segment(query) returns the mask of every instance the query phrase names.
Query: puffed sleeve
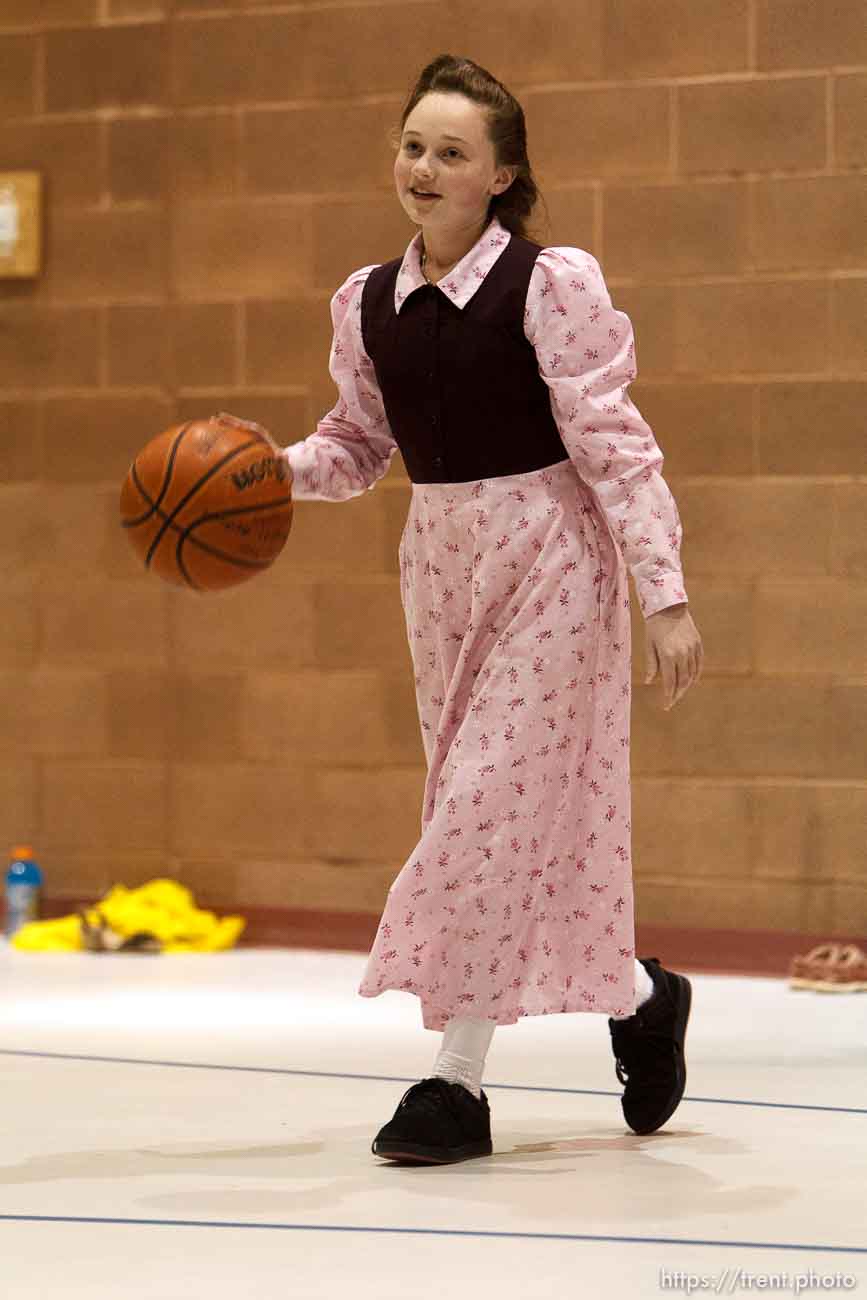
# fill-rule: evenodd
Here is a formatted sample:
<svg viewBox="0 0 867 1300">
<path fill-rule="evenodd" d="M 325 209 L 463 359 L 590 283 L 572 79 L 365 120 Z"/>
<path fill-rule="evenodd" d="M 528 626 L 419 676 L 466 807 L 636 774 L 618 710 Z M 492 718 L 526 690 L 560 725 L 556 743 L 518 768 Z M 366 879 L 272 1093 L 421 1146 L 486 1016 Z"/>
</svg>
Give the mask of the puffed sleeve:
<svg viewBox="0 0 867 1300">
<path fill-rule="evenodd" d="M 319 421 L 315 432 L 283 450 L 293 471 L 292 493 L 295 499 L 342 501 L 358 496 L 366 489 L 371 490 L 388 469 L 398 446 L 392 437 L 372 362 L 364 350 L 360 320 L 361 298 L 364 283 L 374 266 L 370 265 L 352 273 L 331 299 L 333 338 L 329 361 L 329 371 L 338 389 L 338 402 Z"/>
<path fill-rule="evenodd" d="M 669 606 L 687 601 L 680 561 L 682 526 L 675 500 L 661 473 L 664 458 L 651 430 L 626 391 L 637 373 L 633 332 L 629 316 L 614 308 L 598 262 L 586 251 L 572 247 L 542 248 L 534 265 L 525 306 L 524 332 L 536 350 L 541 375 L 550 390 L 552 412 L 568 455 L 600 504 L 604 517 L 634 580 L 644 619 Z"/>
</svg>

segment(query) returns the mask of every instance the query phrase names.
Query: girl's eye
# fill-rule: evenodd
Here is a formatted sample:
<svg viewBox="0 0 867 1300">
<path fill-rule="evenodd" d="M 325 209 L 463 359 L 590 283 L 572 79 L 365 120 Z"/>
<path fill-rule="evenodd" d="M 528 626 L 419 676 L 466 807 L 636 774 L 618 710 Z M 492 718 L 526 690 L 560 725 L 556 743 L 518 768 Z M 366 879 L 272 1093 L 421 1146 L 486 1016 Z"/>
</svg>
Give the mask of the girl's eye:
<svg viewBox="0 0 867 1300">
<path fill-rule="evenodd" d="M 409 141 L 406 145 L 407 150 L 417 146 L 418 142 L 414 141 Z M 450 147 L 446 152 L 458 154 L 460 157 L 460 151 L 453 147 Z"/>
</svg>

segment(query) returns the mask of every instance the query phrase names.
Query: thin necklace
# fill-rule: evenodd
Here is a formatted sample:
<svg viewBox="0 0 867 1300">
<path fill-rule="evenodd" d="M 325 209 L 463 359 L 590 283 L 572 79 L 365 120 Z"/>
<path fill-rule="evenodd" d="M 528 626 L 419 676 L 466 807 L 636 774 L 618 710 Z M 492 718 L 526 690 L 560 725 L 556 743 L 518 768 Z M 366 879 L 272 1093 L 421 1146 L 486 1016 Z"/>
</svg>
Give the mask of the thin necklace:
<svg viewBox="0 0 867 1300">
<path fill-rule="evenodd" d="M 420 265 L 423 276 L 427 282 L 435 287 L 435 282 L 431 281 L 425 269 L 427 257 L 426 250 L 422 252 Z"/>
</svg>

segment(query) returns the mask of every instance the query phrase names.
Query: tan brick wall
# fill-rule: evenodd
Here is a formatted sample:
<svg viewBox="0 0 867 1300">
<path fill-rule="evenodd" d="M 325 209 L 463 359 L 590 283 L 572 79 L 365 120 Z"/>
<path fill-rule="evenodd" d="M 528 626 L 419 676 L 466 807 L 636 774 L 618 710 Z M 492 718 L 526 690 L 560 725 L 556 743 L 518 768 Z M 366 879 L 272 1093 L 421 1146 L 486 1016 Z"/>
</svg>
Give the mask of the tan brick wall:
<svg viewBox="0 0 867 1300">
<path fill-rule="evenodd" d="M 343 503 L 298 503 L 289 548 L 275 569 L 245 587 L 206 598 L 166 587 L 141 571 L 117 524 L 118 487 L 138 447 L 172 422 L 225 409 L 266 424 L 284 444 L 307 436 L 336 399 L 328 370 L 330 295 L 352 268 L 400 255 L 414 231 L 395 197 L 387 135 L 416 73 L 437 52 L 467 53 L 503 79 L 525 104 L 532 161 L 548 207 L 539 212 L 543 242 L 584 246 L 600 260 L 615 301 L 634 322 L 639 375 L 630 392 L 654 429 L 683 520 L 685 581 L 706 651 L 704 678 L 670 714 L 662 712 L 659 684 L 644 688 L 644 626 L 634 600 L 633 831 L 639 921 L 835 933 L 867 931 L 864 849 L 867 826 L 867 498 L 867 252 L 867 45 L 861 0 L 450 0 L 300 0 L 0 0 L 0 169 L 40 169 L 46 193 L 44 273 L 35 281 L 0 281 L 0 555 L 4 619 L 0 647 L 0 845 L 32 838 L 55 897 L 173 874 L 215 907 L 276 906 L 379 912 L 387 886 L 418 838 L 424 768 L 397 577 L 397 546 L 409 499 L 401 457 L 374 493 Z"/>
</svg>

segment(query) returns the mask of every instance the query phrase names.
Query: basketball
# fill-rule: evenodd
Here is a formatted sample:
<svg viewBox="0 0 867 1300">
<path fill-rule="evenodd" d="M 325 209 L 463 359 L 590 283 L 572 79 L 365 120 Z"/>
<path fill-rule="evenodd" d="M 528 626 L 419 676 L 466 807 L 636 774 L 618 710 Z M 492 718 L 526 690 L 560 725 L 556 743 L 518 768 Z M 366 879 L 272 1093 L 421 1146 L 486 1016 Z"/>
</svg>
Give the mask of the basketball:
<svg viewBox="0 0 867 1300">
<path fill-rule="evenodd" d="M 213 591 L 240 584 L 270 567 L 282 550 L 290 532 L 293 512 L 290 468 L 258 426 L 217 416 L 171 427 L 148 442 L 129 469 L 120 494 L 120 518 L 128 539 L 147 568 L 169 583 L 201 591 Z"/>
</svg>

